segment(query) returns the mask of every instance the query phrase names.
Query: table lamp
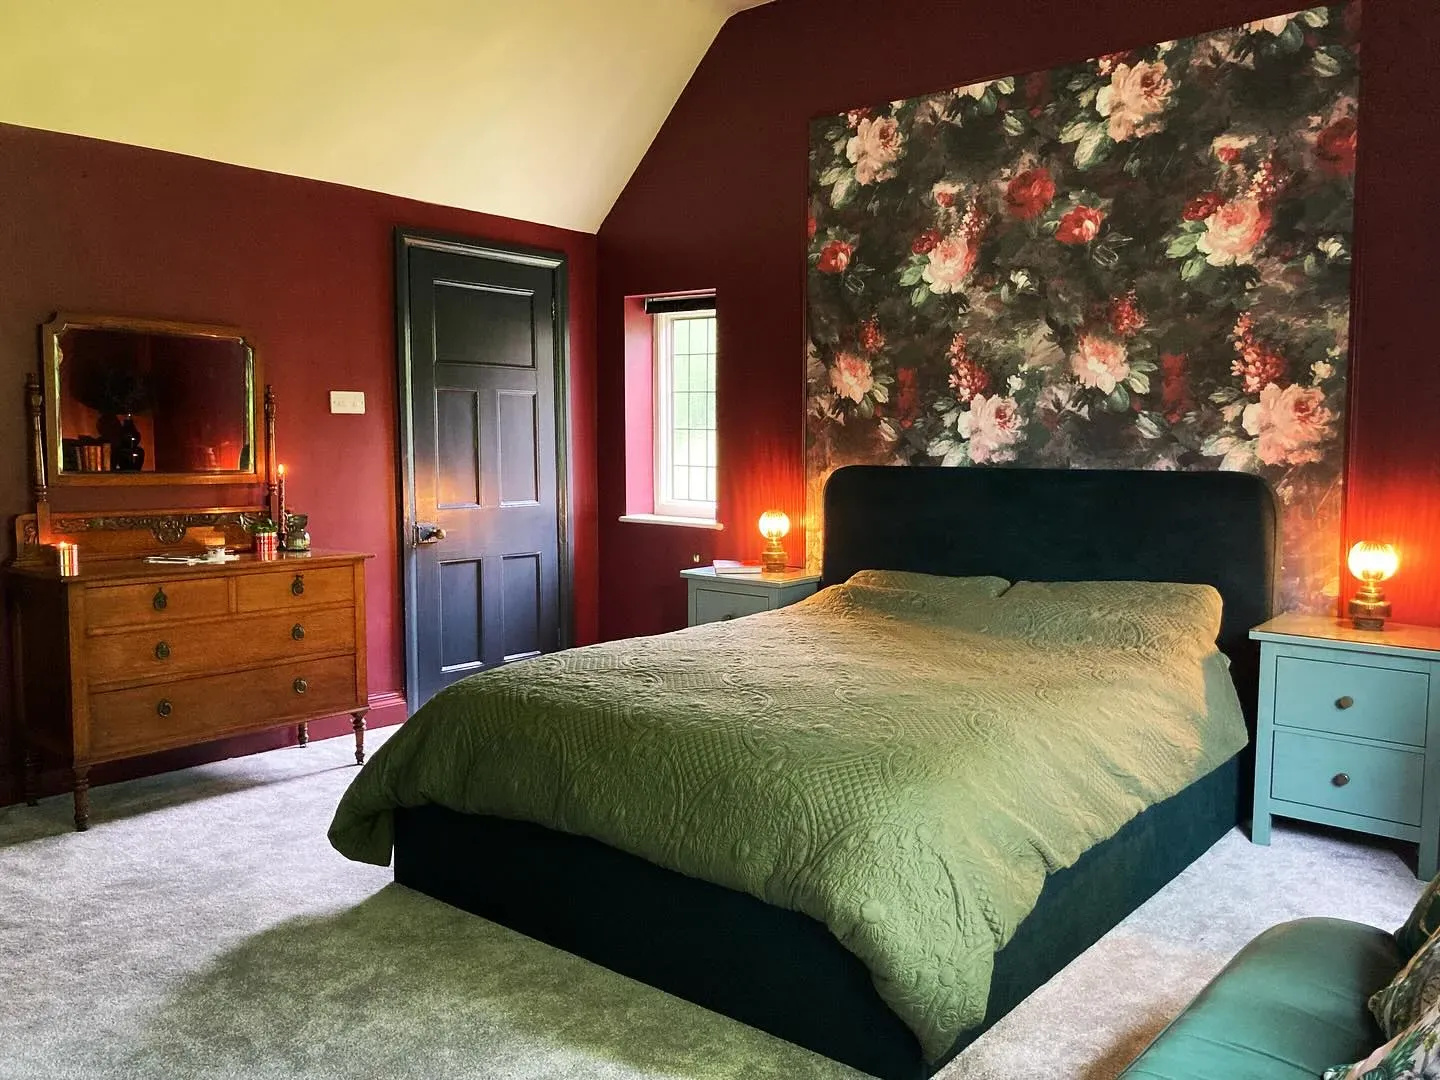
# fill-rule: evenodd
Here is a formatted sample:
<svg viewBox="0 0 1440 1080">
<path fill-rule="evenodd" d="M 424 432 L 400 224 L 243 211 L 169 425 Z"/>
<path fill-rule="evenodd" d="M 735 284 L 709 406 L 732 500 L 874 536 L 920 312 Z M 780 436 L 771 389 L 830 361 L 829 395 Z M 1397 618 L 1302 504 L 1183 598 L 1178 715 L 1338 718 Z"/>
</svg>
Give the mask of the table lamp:
<svg viewBox="0 0 1440 1080">
<path fill-rule="evenodd" d="M 761 554 L 761 564 L 763 572 L 781 572 L 787 569 L 788 555 L 780 540 L 789 533 L 790 525 L 788 517 L 783 511 L 769 510 L 762 514 L 759 520 L 759 531 L 766 539 L 767 543 Z"/>
<path fill-rule="evenodd" d="M 1391 616 L 1391 606 L 1380 587 L 1380 583 L 1392 577 L 1398 568 L 1398 555 L 1393 545 L 1362 541 L 1355 544 L 1348 553 L 1348 566 L 1351 573 L 1361 584 L 1357 594 L 1349 601 L 1348 610 L 1354 627 L 1358 629 L 1382 630 L 1386 619 Z"/>
</svg>

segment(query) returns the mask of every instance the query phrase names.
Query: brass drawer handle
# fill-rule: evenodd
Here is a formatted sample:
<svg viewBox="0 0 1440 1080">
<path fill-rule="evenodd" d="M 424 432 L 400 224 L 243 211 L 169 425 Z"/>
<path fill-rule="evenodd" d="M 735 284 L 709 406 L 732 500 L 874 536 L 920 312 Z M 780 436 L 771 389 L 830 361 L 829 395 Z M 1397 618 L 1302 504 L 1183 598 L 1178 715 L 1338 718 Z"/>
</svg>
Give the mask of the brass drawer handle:
<svg viewBox="0 0 1440 1080">
<path fill-rule="evenodd" d="M 169 658 L 171 654 L 171 649 L 167 642 L 162 640 L 155 646 L 154 653 L 155 657 L 159 660 L 165 660 Z"/>
<path fill-rule="evenodd" d="M 1347 773 L 1341 772 L 1332 777 L 1331 783 L 1337 788 L 1347 786 L 1350 782 L 1351 778 Z"/>
<path fill-rule="evenodd" d="M 1353 697 L 1346 695 L 1336 700 L 1335 707 L 1340 710 L 1345 710 L 1350 708 L 1354 705 L 1354 701 Z"/>
<path fill-rule="evenodd" d="M 157 611 L 162 611 L 166 609 L 168 605 L 168 598 L 162 587 L 157 590 L 152 600 L 152 606 Z"/>
<path fill-rule="evenodd" d="M 292 628 L 290 634 L 293 640 L 300 641 L 304 639 L 306 635 L 303 625 L 297 623 Z"/>
<path fill-rule="evenodd" d="M 303 678 L 297 677 L 293 682 L 292 687 L 295 693 L 300 694 L 306 693 L 308 689 L 308 682 Z"/>
<path fill-rule="evenodd" d="M 156 705 L 156 711 L 159 716 L 163 718 L 168 717 L 172 714 L 173 710 L 172 703 L 167 699 L 163 699 Z"/>
<path fill-rule="evenodd" d="M 291 594 L 297 597 L 303 595 L 305 589 L 303 575 L 296 574 L 291 584 L 290 589 Z"/>
</svg>

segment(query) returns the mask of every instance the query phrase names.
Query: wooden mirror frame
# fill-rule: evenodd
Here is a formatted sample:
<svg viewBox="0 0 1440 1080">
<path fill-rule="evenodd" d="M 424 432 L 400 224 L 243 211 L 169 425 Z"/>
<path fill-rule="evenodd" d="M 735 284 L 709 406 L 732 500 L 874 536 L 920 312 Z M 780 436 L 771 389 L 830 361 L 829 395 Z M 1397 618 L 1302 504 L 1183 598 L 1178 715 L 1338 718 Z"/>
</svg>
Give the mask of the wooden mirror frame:
<svg viewBox="0 0 1440 1080">
<path fill-rule="evenodd" d="M 239 486 L 269 484 L 272 476 L 273 428 L 265 416 L 263 373 L 259 353 L 237 327 L 210 325 L 93 314 L 59 313 L 41 327 L 44 400 L 44 465 L 50 486 L 102 486 L 106 487 L 220 485 Z M 68 471 L 63 468 L 61 387 L 61 336 L 71 329 L 95 329 L 231 340 L 241 345 L 249 358 L 250 422 L 253 443 L 250 469 L 212 472 L 94 472 Z"/>
</svg>

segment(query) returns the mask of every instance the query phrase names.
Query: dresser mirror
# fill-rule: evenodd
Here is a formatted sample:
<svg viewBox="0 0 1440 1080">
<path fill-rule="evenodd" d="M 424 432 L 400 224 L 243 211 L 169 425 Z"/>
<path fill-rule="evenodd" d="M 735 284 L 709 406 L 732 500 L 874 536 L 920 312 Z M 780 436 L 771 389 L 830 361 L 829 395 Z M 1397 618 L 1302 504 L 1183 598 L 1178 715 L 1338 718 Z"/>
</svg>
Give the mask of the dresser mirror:
<svg viewBox="0 0 1440 1080">
<path fill-rule="evenodd" d="M 260 376 L 257 354 L 241 332 L 233 328 L 108 316 L 60 314 L 42 328 L 44 380 L 46 469 L 51 485 L 165 485 L 261 483 L 266 471 Z"/>
</svg>

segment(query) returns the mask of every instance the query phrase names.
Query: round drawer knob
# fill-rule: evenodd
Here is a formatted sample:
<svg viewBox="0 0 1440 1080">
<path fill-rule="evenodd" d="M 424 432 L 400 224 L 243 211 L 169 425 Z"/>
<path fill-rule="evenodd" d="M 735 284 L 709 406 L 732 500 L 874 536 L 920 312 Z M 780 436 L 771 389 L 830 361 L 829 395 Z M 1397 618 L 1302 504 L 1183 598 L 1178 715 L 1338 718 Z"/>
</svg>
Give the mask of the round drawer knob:
<svg viewBox="0 0 1440 1080">
<path fill-rule="evenodd" d="M 290 591 L 293 596 L 300 596 L 304 594 L 305 588 L 303 576 L 297 573 L 291 584 Z"/>
<path fill-rule="evenodd" d="M 1351 779 L 1347 773 L 1341 772 L 1332 777 L 1331 783 L 1337 787 L 1343 787 L 1349 784 Z"/>
<path fill-rule="evenodd" d="M 155 657 L 159 660 L 165 660 L 169 658 L 171 654 L 171 649 L 167 642 L 162 640 L 155 646 L 154 653 Z"/>
<path fill-rule="evenodd" d="M 1337 699 L 1335 703 L 1336 708 L 1340 710 L 1345 710 L 1350 708 L 1354 705 L 1354 701 L 1353 697 L 1346 695 Z"/>
<path fill-rule="evenodd" d="M 302 641 L 305 637 L 305 630 L 303 625 L 297 623 L 292 627 L 291 634 L 292 639 L 296 641 Z"/>
<path fill-rule="evenodd" d="M 295 693 L 300 694 L 306 693 L 308 689 L 308 682 L 303 678 L 296 678 L 293 683 L 292 687 Z"/>
<path fill-rule="evenodd" d="M 162 699 L 156 706 L 157 715 L 163 718 L 171 715 L 173 711 L 172 703 L 167 699 Z"/>
<path fill-rule="evenodd" d="M 155 594 L 152 600 L 152 605 L 155 610 L 162 611 L 166 609 L 168 605 L 168 598 L 162 587 Z"/>
</svg>

